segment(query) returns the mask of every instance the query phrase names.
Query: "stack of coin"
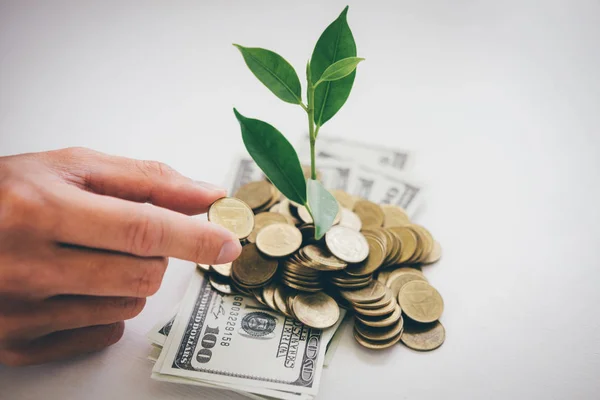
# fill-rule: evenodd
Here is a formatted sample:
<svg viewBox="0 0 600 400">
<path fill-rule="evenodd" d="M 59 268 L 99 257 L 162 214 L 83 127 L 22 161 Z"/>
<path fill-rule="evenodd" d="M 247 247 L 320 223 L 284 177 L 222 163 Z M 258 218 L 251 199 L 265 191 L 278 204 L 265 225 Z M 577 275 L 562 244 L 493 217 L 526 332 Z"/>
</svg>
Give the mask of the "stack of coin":
<svg viewBox="0 0 600 400">
<path fill-rule="evenodd" d="M 299 253 L 296 253 L 295 255 L 281 262 L 280 261 L 281 271 L 280 280 L 282 284 L 294 289 L 307 292 L 317 292 L 323 290 L 323 283 L 322 272 L 316 269 L 310 268 L 306 266 L 307 262 L 299 258 Z"/>
<path fill-rule="evenodd" d="M 234 195 L 234 197 L 243 201 L 251 208 L 254 213 L 258 213 L 269 210 L 274 205 L 279 202 L 280 192 L 269 181 L 264 180 L 262 181 L 258 181 L 250 182 L 240 187 Z"/>
<path fill-rule="evenodd" d="M 329 274 L 329 282 L 341 290 L 355 290 L 363 288 L 369 285 L 373 279 L 372 273 L 364 276 L 356 276 L 348 274 L 345 270 L 340 271 Z"/>
<path fill-rule="evenodd" d="M 404 284 L 399 291 L 397 299 L 407 319 L 407 330 L 401 339 L 405 345 L 416 350 L 426 351 L 434 349 L 442 345 L 445 339 L 445 330 L 442 324 L 438 321 L 442 314 L 444 306 L 443 300 L 438 291 L 427 282 L 423 280 L 413 280 Z"/>
<path fill-rule="evenodd" d="M 400 308 L 390 289 L 386 287 L 377 281 L 372 281 L 368 286 L 360 290 L 346 291 L 341 291 L 341 296 L 345 298 L 352 306 L 355 312 L 355 323 L 354 336 L 358 343 L 365 347 L 372 349 L 382 349 L 390 347 L 398 342 L 401 337 L 404 324 Z"/>
</svg>

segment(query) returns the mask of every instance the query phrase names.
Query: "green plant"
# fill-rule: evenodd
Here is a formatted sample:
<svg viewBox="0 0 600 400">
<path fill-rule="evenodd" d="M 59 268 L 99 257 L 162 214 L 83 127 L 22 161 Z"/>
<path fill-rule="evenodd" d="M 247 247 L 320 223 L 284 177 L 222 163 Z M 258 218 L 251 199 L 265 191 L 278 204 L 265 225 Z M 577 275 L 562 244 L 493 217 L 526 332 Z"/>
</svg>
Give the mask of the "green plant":
<svg viewBox="0 0 600 400">
<path fill-rule="evenodd" d="M 250 155 L 275 186 L 289 199 L 306 207 L 313 219 L 315 227 L 315 238 L 320 239 L 331 226 L 338 212 L 338 203 L 316 178 L 315 151 L 315 144 L 321 127 L 339 111 L 349 96 L 355 77 L 357 65 L 365 59 L 356 57 L 356 45 L 347 21 L 347 6 L 337 19 L 327 27 L 318 40 L 306 69 L 307 88 L 305 105 L 302 98 L 301 83 L 294 69 L 283 57 L 272 51 L 260 48 L 249 48 L 234 44 L 240 51 L 249 69 L 268 89 L 285 102 L 298 105 L 307 113 L 310 142 L 311 166 L 311 178 L 305 180 L 297 153 L 287 139 L 273 126 L 265 122 L 243 116 L 234 107 L 234 113 L 240 124 L 244 143 Z"/>
</svg>

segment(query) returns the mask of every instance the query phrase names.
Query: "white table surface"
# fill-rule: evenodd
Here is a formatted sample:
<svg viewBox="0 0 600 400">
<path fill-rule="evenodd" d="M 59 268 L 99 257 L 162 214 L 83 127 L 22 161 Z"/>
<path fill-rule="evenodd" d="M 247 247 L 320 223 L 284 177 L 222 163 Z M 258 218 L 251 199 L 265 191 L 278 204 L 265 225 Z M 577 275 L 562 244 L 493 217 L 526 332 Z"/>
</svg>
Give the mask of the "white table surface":
<svg viewBox="0 0 600 400">
<path fill-rule="evenodd" d="M 351 1 L 349 20 L 365 63 L 361 64 L 350 101 L 320 134 L 345 137 L 416 150 L 415 172 L 428 185 L 427 207 L 417 220 L 432 230 L 444 247 L 444 259 L 425 273 L 444 296 L 447 342 L 437 351 L 419 354 L 401 346 L 377 354 L 357 346 L 348 328 L 331 366 L 324 372 L 318 399 L 478 399 L 597 399 L 600 392 L 600 184 L 600 3 L 596 1 L 372 1 Z M 300 74 L 318 36 L 346 5 L 340 1 L 39 1 L 0 0 L 0 155 L 80 145 L 124 156 L 160 160 L 195 178 L 223 183 L 234 156 L 244 150 L 232 106 L 249 115 L 267 119 L 296 141 L 305 131 L 305 117 L 300 109 L 276 100 L 247 70 L 232 42 L 274 49 L 288 58 Z M 150 299 L 142 314 L 128 323 L 123 341 L 101 353 L 51 365 L 18 369 L 0 368 L 0 399 L 238 399 L 240 395 L 151 381 L 145 333 L 181 297 L 192 266 L 173 259 L 160 292 Z"/>
</svg>

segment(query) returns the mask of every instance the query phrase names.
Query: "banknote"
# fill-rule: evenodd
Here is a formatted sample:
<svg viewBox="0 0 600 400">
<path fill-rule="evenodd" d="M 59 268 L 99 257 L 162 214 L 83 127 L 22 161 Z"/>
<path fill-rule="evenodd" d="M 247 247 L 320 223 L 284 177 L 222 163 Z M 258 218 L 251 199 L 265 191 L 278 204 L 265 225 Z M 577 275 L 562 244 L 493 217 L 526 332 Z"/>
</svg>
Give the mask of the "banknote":
<svg viewBox="0 0 600 400">
<path fill-rule="evenodd" d="M 199 271 L 195 271 L 192 280 L 153 372 L 160 374 L 193 379 L 211 384 L 269 390 L 301 394 L 316 395 L 322 370 L 326 346 L 339 324 L 325 330 L 312 329 L 295 320 L 271 311 L 242 295 L 223 295 L 213 290 L 210 284 Z"/>
<path fill-rule="evenodd" d="M 173 311 L 154 325 L 154 327 L 150 330 L 146 336 L 149 341 L 154 344 L 162 347 L 166 341 L 166 339 L 173 325 L 176 315 L 177 311 L 180 307 L 179 302 L 175 307 Z"/>
<path fill-rule="evenodd" d="M 329 158 L 331 159 L 321 159 L 317 164 L 317 168 L 320 173 L 323 185 L 330 190 L 339 189 L 349 193 L 372 201 L 379 204 L 393 204 L 401 206 L 407 211 L 408 215 L 412 217 L 423 202 L 424 192 L 424 186 L 405 173 L 397 172 L 393 175 L 388 175 L 369 168 L 361 164 Z M 231 188 L 231 194 L 235 193 L 240 187 L 249 182 L 266 178 L 261 170 L 251 158 L 247 156 L 238 158 L 234 163 L 228 179 L 227 185 Z"/>
<path fill-rule="evenodd" d="M 370 143 L 359 142 L 337 137 L 333 137 L 323 134 L 318 137 L 315 149 L 315 155 L 318 160 L 325 159 L 335 159 L 355 162 L 386 174 L 394 174 L 398 172 L 406 172 L 411 168 L 414 162 L 414 154 L 407 150 L 392 147 L 388 145 L 383 146 Z M 310 163 L 310 146 L 309 135 L 304 135 L 296 148 L 301 161 Z"/>
</svg>

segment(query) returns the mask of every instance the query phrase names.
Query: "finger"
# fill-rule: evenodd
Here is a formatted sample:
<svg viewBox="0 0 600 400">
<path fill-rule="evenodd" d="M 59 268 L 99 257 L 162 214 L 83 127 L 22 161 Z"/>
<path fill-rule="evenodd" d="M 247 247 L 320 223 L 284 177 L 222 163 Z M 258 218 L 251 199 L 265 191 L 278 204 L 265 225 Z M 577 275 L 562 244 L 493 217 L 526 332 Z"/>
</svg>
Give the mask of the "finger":
<svg viewBox="0 0 600 400">
<path fill-rule="evenodd" d="M 15 305 L 9 310 L 5 309 L 0 315 L 0 320 L 4 326 L 1 332 L 0 343 L 17 343 L 30 341 L 54 332 L 98 325 L 105 325 L 133 318 L 143 310 L 146 302 L 146 298 L 73 296 L 60 296 L 34 304 L 27 304 Z"/>
<path fill-rule="evenodd" d="M 4 273 L 0 282 L 0 293 L 17 295 L 22 294 L 24 286 L 28 288 L 26 296 L 30 299 L 42 299 L 65 294 L 101 296 L 147 297 L 156 293 L 160 287 L 168 262 L 168 257 L 138 257 L 126 254 L 77 247 L 53 245 L 43 246 L 20 264 L 19 268 L 11 268 Z"/>
<path fill-rule="evenodd" d="M 56 192 L 52 201 L 56 202 L 50 206 L 57 211 L 51 216 L 55 219 L 50 223 L 46 223 L 46 230 L 59 242 L 94 248 L 112 250 L 147 257 L 157 256 L 166 257 L 174 257 L 199 263 L 209 264 L 230 262 L 239 256 L 241 249 L 239 241 L 234 235 L 223 227 L 162 208 L 144 204 L 140 204 L 105 196 L 100 196 L 67 185 Z"/>
<path fill-rule="evenodd" d="M 124 322 L 112 323 L 114 324 L 95 326 L 58 332 L 49 335 L 27 344 L 18 347 L 6 349 L 0 349 L 0 364 L 12 366 L 20 366 L 40 364 L 73 357 L 77 355 L 95 352 L 103 349 L 117 342 L 122 336 L 124 332 Z"/>
<path fill-rule="evenodd" d="M 138 160 L 109 155 L 87 149 L 74 148 L 57 151 L 57 157 L 67 158 L 70 165 L 75 163 L 76 167 L 66 177 L 78 184 L 98 194 L 111 196 L 138 202 L 147 202 L 189 215 L 193 215 L 205 212 L 212 203 L 227 194 L 226 190 L 205 182 L 197 182 L 182 175 L 170 167 L 160 162 Z M 73 172 L 76 176 L 72 177 Z"/>
</svg>

